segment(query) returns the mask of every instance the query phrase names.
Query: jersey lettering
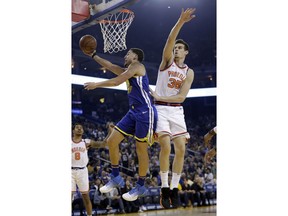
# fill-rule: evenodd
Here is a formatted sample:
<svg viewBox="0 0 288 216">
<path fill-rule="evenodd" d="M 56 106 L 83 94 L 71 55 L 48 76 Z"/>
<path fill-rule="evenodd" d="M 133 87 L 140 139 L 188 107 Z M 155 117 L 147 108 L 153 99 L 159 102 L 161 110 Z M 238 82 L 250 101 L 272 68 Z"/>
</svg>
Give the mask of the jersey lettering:
<svg viewBox="0 0 288 216">
<path fill-rule="evenodd" d="M 170 77 L 177 77 L 181 79 L 183 81 L 186 77 L 186 76 L 176 71 L 168 71 L 169 78 Z"/>
<path fill-rule="evenodd" d="M 74 156 L 75 160 L 80 160 L 81 156 L 80 158 L 80 153 L 78 152 L 77 152 L 73 155 L 75 155 L 75 158 Z"/>
<path fill-rule="evenodd" d="M 166 85 L 170 88 L 180 89 L 182 84 L 182 80 L 177 80 L 174 78 L 169 78 L 169 80 L 170 82 Z"/>
</svg>

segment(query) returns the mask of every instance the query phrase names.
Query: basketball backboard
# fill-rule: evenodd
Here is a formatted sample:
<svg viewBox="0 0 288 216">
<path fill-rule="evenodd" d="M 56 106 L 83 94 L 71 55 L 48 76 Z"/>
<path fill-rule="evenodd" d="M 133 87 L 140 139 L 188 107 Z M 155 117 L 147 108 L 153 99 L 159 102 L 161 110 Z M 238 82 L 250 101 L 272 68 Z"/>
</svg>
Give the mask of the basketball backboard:
<svg viewBox="0 0 288 216">
<path fill-rule="evenodd" d="M 101 20 L 110 15 L 118 12 L 123 9 L 124 9 L 133 4 L 138 0 L 72 0 L 72 34 L 89 27 L 98 23 L 99 20 Z M 79 16 L 77 17 L 81 17 L 81 11 L 83 11 L 82 18 L 82 20 L 80 21 L 73 22 L 73 10 L 80 11 L 80 14 L 76 14 Z M 87 10 L 89 10 L 88 14 L 87 15 Z M 78 7 L 82 7 L 81 9 Z M 75 13 L 74 16 L 75 18 Z"/>
</svg>

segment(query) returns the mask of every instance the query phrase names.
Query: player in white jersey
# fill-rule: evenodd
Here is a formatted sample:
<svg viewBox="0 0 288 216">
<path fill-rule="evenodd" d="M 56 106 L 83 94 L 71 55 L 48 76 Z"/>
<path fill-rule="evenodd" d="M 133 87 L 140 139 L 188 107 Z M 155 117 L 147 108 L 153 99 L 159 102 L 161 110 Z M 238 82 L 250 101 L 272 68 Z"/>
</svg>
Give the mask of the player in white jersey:
<svg viewBox="0 0 288 216">
<path fill-rule="evenodd" d="M 172 29 L 169 35 L 164 48 L 158 75 L 155 92 L 151 90 L 151 93 L 154 98 L 158 115 L 158 119 L 156 131 L 161 149 L 159 158 L 160 162 L 161 190 L 161 195 L 160 204 L 165 208 L 170 208 L 170 204 L 174 207 L 179 207 L 178 196 L 178 185 L 183 168 L 185 151 L 187 141 L 190 137 L 187 131 L 184 115 L 183 108 L 181 104 L 185 99 L 188 93 L 194 79 L 194 71 L 187 66 L 184 62 L 186 56 L 189 52 L 189 47 L 187 43 L 181 39 L 176 40 L 179 32 L 183 25 L 193 19 L 195 10 L 194 8 L 190 8 L 183 10 L 177 22 Z M 175 154 L 172 167 L 172 177 L 169 188 L 168 180 L 169 166 L 169 158 L 171 150 L 171 140 L 174 144 Z"/>
<path fill-rule="evenodd" d="M 84 131 L 83 126 L 78 123 L 74 125 L 73 130 L 72 146 L 71 150 L 72 150 L 71 158 L 72 162 L 71 161 L 72 175 L 72 189 L 71 187 L 72 194 L 72 198 L 76 190 L 76 184 L 80 192 L 81 192 L 85 208 L 86 208 L 87 216 L 92 216 L 92 206 L 89 195 L 89 182 L 87 165 L 89 160 L 87 151 L 89 147 L 98 148 L 105 147 L 107 138 L 111 132 L 112 125 L 108 127 L 108 134 L 104 141 L 96 141 L 89 139 L 84 139 L 82 138 Z"/>
</svg>

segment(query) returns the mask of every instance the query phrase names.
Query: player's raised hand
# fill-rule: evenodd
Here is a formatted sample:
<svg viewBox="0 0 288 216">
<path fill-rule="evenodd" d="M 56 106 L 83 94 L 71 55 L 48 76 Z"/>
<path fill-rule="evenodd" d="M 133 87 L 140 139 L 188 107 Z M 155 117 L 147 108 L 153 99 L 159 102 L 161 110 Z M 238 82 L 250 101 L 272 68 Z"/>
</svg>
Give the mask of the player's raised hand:
<svg viewBox="0 0 288 216">
<path fill-rule="evenodd" d="M 188 22 L 194 18 L 197 16 L 194 13 L 196 9 L 197 8 L 188 8 L 184 11 L 183 7 L 182 10 L 179 20 L 179 21 L 184 22 L 182 23 Z"/>
</svg>

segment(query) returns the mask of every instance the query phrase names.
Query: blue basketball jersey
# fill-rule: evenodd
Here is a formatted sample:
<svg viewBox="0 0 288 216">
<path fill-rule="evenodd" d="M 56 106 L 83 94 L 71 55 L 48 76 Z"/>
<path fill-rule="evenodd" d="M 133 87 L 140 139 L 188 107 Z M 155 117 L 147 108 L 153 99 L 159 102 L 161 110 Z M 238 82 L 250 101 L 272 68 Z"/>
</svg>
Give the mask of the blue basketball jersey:
<svg viewBox="0 0 288 216">
<path fill-rule="evenodd" d="M 130 107 L 139 105 L 144 105 L 151 106 L 152 102 L 152 99 L 149 92 L 149 80 L 147 74 L 147 73 L 143 76 L 137 76 L 133 77 L 126 81 L 128 96 L 129 101 L 129 105 Z"/>
<path fill-rule="evenodd" d="M 156 127 L 158 117 L 156 109 L 153 103 L 152 98 L 149 92 L 149 80 L 147 74 L 143 76 L 137 76 L 133 77 L 126 81 L 127 86 L 127 90 L 129 102 L 129 106 L 130 108 L 127 114 L 120 120 L 114 128 L 125 135 L 132 136 L 137 140 L 142 142 L 146 142 L 151 145 L 154 141 L 154 137 L 153 137 Z"/>
</svg>

